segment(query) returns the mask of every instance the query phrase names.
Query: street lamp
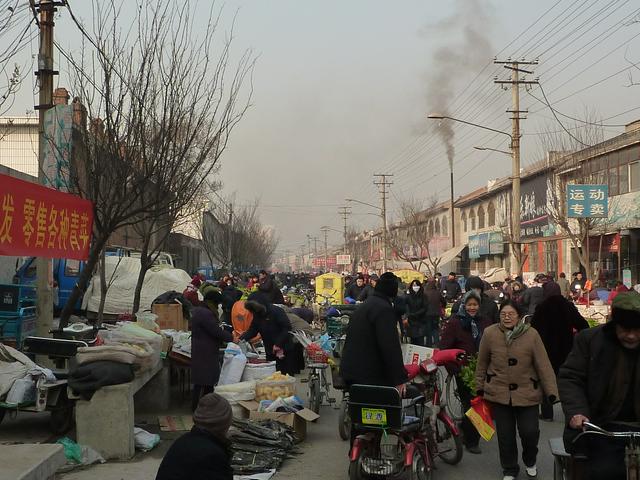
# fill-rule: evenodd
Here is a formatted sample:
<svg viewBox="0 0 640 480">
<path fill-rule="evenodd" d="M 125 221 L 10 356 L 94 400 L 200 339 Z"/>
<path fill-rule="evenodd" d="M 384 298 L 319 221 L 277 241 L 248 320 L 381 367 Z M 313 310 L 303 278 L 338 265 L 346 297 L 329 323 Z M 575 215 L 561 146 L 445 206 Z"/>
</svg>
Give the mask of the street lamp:
<svg viewBox="0 0 640 480">
<path fill-rule="evenodd" d="M 492 151 L 504 154 L 510 156 L 512 156 L 512 152 L 496 149 L 488 147 L 474 146 L 474 149 L 482 151 Z"/>
<path fill-rule="evenodd" d="M 375 209 L 380 211 L 380 216 L 382 220 L 383 224 L 383 271 L 386 272 L 387 268 L 387 242 L 388 244 L 387 235 L 387 230 L 386 211 L 384 208 L 368 203 L 356 199 L 348 198 L 344 201 L 361 204 Z"/>
<path fill-rule="evenodd" d="M 517 246 L 518 252 L 517 261 L 520 262 L 520 230 L 519 226 L 520 218 L 520 158 L 519 137 L 515 138 L 512 134 L 489 127 L 464 120 L 437 113 L 432 113 L 427 116 L 428 119 L 442 120 L 446 119 L 501 134 L 509 137 L 511 152 L 509 153 L 512 157 L 512 173 L 511 232 L 512 241 L 513 245 Z M 475 147 L 481 150 L 484 148 Z M 506 154 L 506 151 L 499 151 Z"/>
</svg>

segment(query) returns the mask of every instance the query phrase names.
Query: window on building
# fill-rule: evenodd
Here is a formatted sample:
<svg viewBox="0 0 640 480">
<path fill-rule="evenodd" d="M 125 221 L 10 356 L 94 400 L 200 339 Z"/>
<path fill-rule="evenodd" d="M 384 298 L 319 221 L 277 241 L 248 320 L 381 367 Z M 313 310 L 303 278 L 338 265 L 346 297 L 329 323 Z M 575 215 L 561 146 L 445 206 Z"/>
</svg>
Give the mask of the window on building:
<svg viewBox="0 0 640 480">
<path fill-rule="evenodd" d="M 527 245 L 528 258 L 529 262 L 529 272 L 542 273 L 538 271 L 538 256 L 537 243 L 532 243 Z"/>
<path fill-rule="evenodd" d="M 467 217 L 466 212 L 462 212 L 461 219 L 463 227 L 463 232 L 467 232 Z"/>
<path fill-rule="evenodd" d="M 545 271 L 557 273 L 558 271 L 558 241 L 548 241 L 544 243 L 545 261 Z"/>
<path fill-rule="evenodd" d="M 608 180 L 609 196 L 615 196 L 619 194 L 619 183 L 618 166 L 610 168 L 609 173 Z"/>
<path fill-rule="evenodd" d="M 472 208 L 469 212 L 470 229 L 471 231 L 475 231 L 476 229 L 476 218 L 475 213 L 473 209 Z"/>
<path fill-rule="evenodd" d="M 430 238 L 434 236 L 434 225 L 432 220 L 429 220 L 428 225 L 428 235 Z"/>
<path fill-rule="evenodd" d="M 443 215 L 441 223 L 442 233 L 443 236 L 448 236 L 448 226 L 447 217 Z"/>
<path fill-rule="evenodd" d="M 625 163 L 619 167 L 619 192 L 621 195 L 630 192 L 629 183 L 629 164 Z"/>
<path fill-rule="evenodd" d="M 441 232 L 440 220 L 438 219 L 436 219 L 435 222 L 435 226 L 434 231 L 435 229 L 435 234 L 436 236 L 440 236 Z"/>
<path fill-rule="evenodd" d="M 630 173 L 629 178 L 630 176 L 630 189 L 635 192 L 640 190 L 640 161 L 636 161 L 629 165 Z"/>
<path fill-rule="evenodd" d="M 478 228 L 481 229 L 485 228 L 485 213 L 484 209 L 481 205 L 478 210 Z"/>
<path fill-rule="evenodd" d="M 488 219 L 487 223 L 489 227 L 491 227 L 495 225 L 495 217 L 496 213 L 495 208 L 493 202 L 490 202 L 487 208 L 487 215 Z"/>
</svg>

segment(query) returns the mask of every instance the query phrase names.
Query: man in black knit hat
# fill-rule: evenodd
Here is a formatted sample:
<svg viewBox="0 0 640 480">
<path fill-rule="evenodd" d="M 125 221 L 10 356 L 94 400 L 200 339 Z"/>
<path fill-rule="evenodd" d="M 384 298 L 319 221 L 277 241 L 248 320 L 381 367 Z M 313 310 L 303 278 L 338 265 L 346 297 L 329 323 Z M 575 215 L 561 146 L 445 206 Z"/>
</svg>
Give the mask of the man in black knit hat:
<svg viewBox="0 0 640 480">
<path fill-rule="evenodd" d="M 573 444 L 574 439 L 583 427 L 584 422 L 591 422 L 607 430 L 618 431 L 639 430 L 637 426 L 640 419 L 640 294 L 632 291 L 618 294 L 613 301 L 610 320 L 605 325 L 583 330 L 576 336 L 573 348 L 566 361 L 560 368 L 558 376 L 558 386 L 563 409 L 566 417 L 565 448 L 572 453 L 587 453 L 589 480 L 626 478 L 626 472 L 624 454 L 626 442 L 622 439 L 602 438 L 594 435 Z"/>
</svg>

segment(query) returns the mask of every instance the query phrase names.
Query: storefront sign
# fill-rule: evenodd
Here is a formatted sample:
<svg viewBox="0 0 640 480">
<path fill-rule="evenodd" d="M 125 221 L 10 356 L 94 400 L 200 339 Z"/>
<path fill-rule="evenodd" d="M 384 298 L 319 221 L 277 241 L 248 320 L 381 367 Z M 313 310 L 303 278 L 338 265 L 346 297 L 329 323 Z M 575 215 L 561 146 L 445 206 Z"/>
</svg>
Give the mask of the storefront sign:
<svg viewBox="0 0 640 480">
<path fill-rule="evenodd" d="M 606 253 L 616 253 L 619 251 L 620 241 L 620 237 L 619 233 L 614 233 L 616 234 L 598 235 L 590 236 L 589 243 L 589 247 L 590 251 L 597 255 L 597 252 Z"/>
<path fill-rule="evenodd" d="M 504 254 L 504 243 L 503 236 L 502 232 L 491 232 L 489 235 L 489 253 L 493 255 L 498 254 Z"/>
<path fill-rule="evenodd" d="M 547 208 L 547 202 L 549 195 L 549 188 L 547 180 L 548 175 L 544 174 L 535 177 L 523 180 L 521 186 L 521 206 L 520 233 L 521 239 L 529 239 L 543 237 L 549 225 L 549 218 Z"/>
<path fill-rule="evenodd" d="M 479 247 L 479 240 L 478 235 L 470 235 L 468 239 L 469 254 L 469 258 L 471 259 L 475 259 L 480 258 Z"/>
<path fill-rule="evenodd" d="M 478 250 L 480 255 L 487 255 L 490 253 L 489 240 L 489 233 L 482 233 L 478 234 Z"/>
<path fill-rule="evenodd" d="M 72 148 L 73 113 L 73 105 L 58 105 L 45 111 L 44 126 L 45 144 L 43 161 L 44 183 L 45 185 L 58 190 L 65 191 L 69 191 L 69 182 L 70 160 Z"/>
<path fill-rule="evenodd" d="M 337 255 L 336 258 L 336 264 L 339 265 L 350 265 L 351 263 L 351 255 Z"/>
<path fill-rule="evenodd" d="M 608 215 L 608 185 L 581 185 L 571 184 L 567 186 L 567 199 L 568 217 L 575 218 L 606 218 Z"/>
<path fill-rule="evenodd" d="M 629 269 L 623 269 L 622 274 L 622 279 L 623 283 L 628 289 L 632 289 L 631 270 Z"/>
<path fill-rule="evenodd" d="M 52 258 L 64 258 L 86 260 L 88 256 L 93 220 L 93 207 L 91 202 L 78 197 L 5 175 L 0 175 L 0 183 L 2 187 L 0 194 L 0 255 L 15 256 L 36 256 Z"/>
</svg>

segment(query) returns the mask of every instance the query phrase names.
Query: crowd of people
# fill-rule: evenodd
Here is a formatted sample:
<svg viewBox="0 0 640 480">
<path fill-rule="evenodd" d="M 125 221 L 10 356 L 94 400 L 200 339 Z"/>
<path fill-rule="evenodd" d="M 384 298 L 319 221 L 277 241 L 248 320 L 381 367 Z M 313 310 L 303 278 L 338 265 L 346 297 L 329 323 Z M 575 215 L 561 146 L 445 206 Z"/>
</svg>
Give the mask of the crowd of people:
<svg viewBox="0 0 640 480">
<path fill-rule="evenodd" d="M 528 286 L 519 276 L 494 286 L 473 275 L 463 281 L 453 271 L 446 277 L 439 275 L 404 283 L 390 271 L 379 275 L 359 275 L 347 282 L 343 300 L 360 304 L 350 318 L 339 371 L 347 386 L 358 384 L 392 386 L 404 395 L 408 379 L 401 348 L 402 340 L 418 345 L 448 349 L 460 349 L 477 360 L 473 386 L 456 371 L 458 393 L 465 412 L 477 395 L 491 407 L 499 449 L 499 459 L 505 480 L 513 480 L 520 474 L 518 437 L 526 476 L 536 478 L 540 420 L 553 421 L 555 404 L 560 402 L 565 418 L 565 446 L 568 452 L 587 454 L 590 480 L 625 478 L 624 442 L 593 440 L 572 442 L 587 420 L 614 431 L 622 423 L 637 423 L 640 415 L 640 294 L 617 286 L 610 294 L 611 314 L 608 323 L 591 329 L 575 305 L 593 289 L 589 282 L 577 273 L 570 282 L 565 276 L 537 275 Z M 274 360 L 280 372 L 299 373 L 301 354 L 292 338 L 291 309 L 287 309 L 279 284 L 313 284 L 309 276 L 288 276 L 277 279 L 264 271 L 241 280 L 227 275 L 214 285 L 196 274 L 183 295 L 193 303 L 191 319 L 194 429 L 173 445 L 164 460 L 157 479 L 168 480 L 178 464 L 198 478 L 197 472 L 217 472 L 210 478 L 228 478 L 228 470 L 211 464 L 224 458 L 227 453 L 224 437 L 229 421 L 226 401 L 214 393 L 220 372 L 219 350 L 223 342 L 249 340 L 260 334 L 268 360 Z M 242 298 L 253 319 L 241 335 L 226 328 L 235 304 Z M 478 431 L 466 417 L 461 422 L 464 444 L 469 454 L 482 455 Z M 193 448 L 199 459 L 182 466 L 183 452 Z M 359 433 L 352 428 L 352 440 Z"/>
<path fill-rule="evenodd" d="M 414 344 L 461 349 L 477 360 L 474 389 L 458 375 L 457 380 L 458 392 L 465 411 L 469 408 L 474 395 L 478 395 L 491 407 L 499 448 L 499 458 L 505 480 L 514 480 L 520 473 L 517 436 L 520 441 L 525 472 L 530 479 L 537 476 L 538 443 L 540 435 L 539 420 L 553 421 L 554 404 L 560 402 L 565 416 L 565 448 L 570 452 L 587 453 L 589 480 L 626 478 L 623 442 L 612 440 L 589 440 L 575 444 L 571 441 L 581 430 L 585 421 L 592 421 L 611 430 L 619 429 L 622 421 L 627 430 L 640 419 L 640 294 L 617 287 L 610 295 L 611 313 L 608 323 L 592 328 L 579 313 L 575 304 L 593 288 L 581 274 L 576 274 L 570 283 L 563 273 L 556 280 L 548 275 L 537 275 L 529 286 L 520 278 L 508 279 L 502 285 L 490 286 L 475 275 L 466 279 L 464 291 L 454 272 L 445 278 L 437 275 L 422 282 L 414 279 L 407 288 L 391 273 L 384 273 L 374 284 L 373 293 L 353 315 L 349 324 L 341 365 L 341 373 L 347 385 L 362 384 L 393 386 L 404 393 L 407 376 L 402 361 L 401 336 L 409 337 Z M 478 431 L 465 417 L 461 426 L 466 450 L 473 454 L 481 454 Z M 452 305 L 451 314 L 445 319 L 444 304 Z M 354 283 L 359 289 L 364 283 L 358 279 Z"/>
</svg>

